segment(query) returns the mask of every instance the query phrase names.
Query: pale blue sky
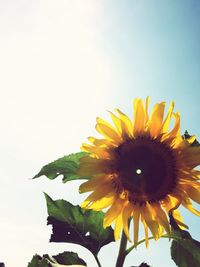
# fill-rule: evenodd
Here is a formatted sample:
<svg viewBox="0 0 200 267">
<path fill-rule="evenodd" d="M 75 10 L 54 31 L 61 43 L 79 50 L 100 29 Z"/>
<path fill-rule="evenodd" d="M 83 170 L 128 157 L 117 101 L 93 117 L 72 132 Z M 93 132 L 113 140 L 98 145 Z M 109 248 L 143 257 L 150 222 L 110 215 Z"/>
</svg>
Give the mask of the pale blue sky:
<svg viewBox="0 0 200 267">
<path fill-rule="evenodd" d="M 92 257 L 86 250 L 64 244 L 48 244 L 51 228 L 46 226 L 46 210 L 43 190 L 53 198 L 65 198 L 74 203 L 80 203 L 84 196 L 80 197 L 77 191 L 78 182 L 62 185 L 60 180 L 50 181 L 44 178 L 32 181 L 29 179 L 37 173 L 41 166 L 67 154 L 78 151 L 81 143 L 86 141 L 86 137 L 95 134 L 94 128 L 96 116 L 109 117 L 106 111 L 118 107 L 131 115 L 133 99 L 138 96 L 145 99 L 148 94 L 151 98 L 151 103 L 166 100 L 168 104 L 173 99 L 176 104 L 175 109 L 181 112 L 181 127 L 183 132 L 186 128 L 200 139 L 199 97 L 200 71 L 200 4 L 198 0 L 141 1 L 77 0 L 43 0 L 17 1 L 0 1 L 0 32 L 1 36 L 0 49 L 0 83 L 1 101 L 0 110 L 1 127 L 0 149 L 1 167 L 0 210 L 1 214 L 0 231 L 1 240 L 0 261 L 4 261 L 7 267 L 17 266 L 25 267 L 34 253 L 46 253 L 55 254 L 65 250 L 76 250 L 88 263 L 89 267 L 96 266 Z M 148 251 L 142 246 L 127 258 L 125 267 L 139 264 L 144 260 L 154 267 L 175 267 L 169 256 L 169 241 L 161 240 L 156 243 L 152 240 Z M 117 252 L 116 244 L 111 244 L 100 253 L 103 267 L 114 267 L 114 258 Z M 184 211 L 183 215 L 194 237 L 200 239 L 199 229 L 200 219 Z"/>
<path fill-rule="evenodd" d="M 199 72 L 200 52 L 199 48 L 200 38 L 200 20 L 199 16 L 200 10 L 200 6 L 199 1 L 118 1 L 108 1 L 110 4 L 104 5 L 104 9 L 106 16 L 105 34 L 102 42 L 107 52 L 109 53 L 116 68 L 115 91 L 113 95 L 114 100 L 120 104 L 123 101 L 127 107 L 127 100 L 137 96 L 143 96 L 149 95 L 155 100 L 166 99 L 168 102 L 173 99 L 175 100 L 177 109 L 181 111 L 183 126 L 188 127 L 193 131 L 200 133 L 196 126 L 200 121 L 198 114 L 198 102 L 200 94 L 199 86 L 200 78 Z"/>
</svg>

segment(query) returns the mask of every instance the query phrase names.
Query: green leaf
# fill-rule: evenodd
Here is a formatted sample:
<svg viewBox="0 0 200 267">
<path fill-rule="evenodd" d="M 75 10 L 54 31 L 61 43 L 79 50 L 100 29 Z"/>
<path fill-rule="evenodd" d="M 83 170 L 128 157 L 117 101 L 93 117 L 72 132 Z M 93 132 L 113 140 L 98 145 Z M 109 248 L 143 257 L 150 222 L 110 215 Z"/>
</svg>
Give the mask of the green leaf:
<svg viewBox="0 0 200 267">
<path fill-rule="evenodd" d="M 64 252 L 62 253 L 52 257 L 46 254 L 42 256 L 42 257 L 36 254 L 28 265 L 28 267 L 62 267 L 66 266 L 83 267 L 87 266 L 85 262 L 80 258 L 79 258 L 77 253 L 71 252 Z"/>
<path fill-rule="evenodd" d="M 34 255 L 31 261 L 31 262 L 28 263 L 28 267 L 48 267 L 50 266 L 47 259 L 43 258 L 40 256 L 36 254 L 37 255 Z"/>
<path fill-rule="evenodd" d="M 189 232 L 184 230 L 181 230 L 179 226 L 177 224 L 172 215 L 171 213 L 170 216 L 170 223 L 172 227 L 172 237 L 173 239 L 171 247 L 171 256 L 174 261 L 178 267 L 199 267 L 200 265 L 200 242 L 192 238 Z"/>
<path fill-rule="evenodd" d="M 78 152 L 80 153 L 71 154 L 58 159 L 53 162 L 46 165 L 41 169 L 39 173 L 34 176 L 33 179 L 37 178 L 43 175 L 47 177 L 52 180 L 56 178 L 60 175 L 64 175 L 62 180 L 64 184 L 68 181 L 82 179 L 88 179 L 91 177 L 85 176 L 81 176 L 77 174 L 77 172 L 79 168 L 80 163 L 80 159 L 88 154 L 89 153 L 83 152 Z"/>
<path fill-rule="evenodd" d="M 53 201 L 46 193 L 45 195 L 47 203 L 48 215 L 48 224 L 51 224 L 53 227 L 53 233 L 51 236 L 50 242 L 65 242 L 78 244 L 85 247 L 91 251 L 95 255 L 97 255 L 100 249 L 105 245 L 113 241 L 114 241 L 113 228 L 109 227 L 105 229 L 103 227 L 103 223 L 104 213 L 100 211 L 95 211 L 82 209 L 80 206 L 75 206 L 68 202 L 64 200 L 59 200 Z"/>
<path fill-rule="evenodd" d="M 173 240 L 172 242 L 171 249 L 171 256 L 174 261 L 178 267 L 199 267 L 200 265 L 200 247 L 196 246 L 193 239 L 189 240 L 180 238 L 178 236 L 175 238 L 179 238 L 179 240 L 177 241 Z"/>
<path fill-rule="evenodd" d="M 56 262 L 63 265 L 76 265 L 87 266 L 85 262 L 85 261 L 78 257 L 78 254 L 73 252 L 63 252 L 63 253 L 56 255 L 58 256 L 53 256 L 54 262 Z"/>
</svg>

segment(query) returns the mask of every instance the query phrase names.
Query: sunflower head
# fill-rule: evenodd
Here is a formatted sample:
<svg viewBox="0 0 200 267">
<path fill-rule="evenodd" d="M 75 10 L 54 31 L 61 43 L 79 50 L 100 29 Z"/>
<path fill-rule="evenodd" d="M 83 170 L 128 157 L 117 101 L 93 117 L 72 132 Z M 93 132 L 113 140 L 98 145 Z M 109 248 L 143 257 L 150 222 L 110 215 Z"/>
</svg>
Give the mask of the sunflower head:
<svg viewBox="0 0 200 267">
<path fill-rule="evenodd" d="M 80 186 L 80 192 L 91 192 L 82 205 L 83 208 L 98 210 L 106 209 L 104 220 L 104 228 L 115 222 L 114 235 L 117 240 L 122 229 L 130 241 L 128 221 L 132 220 L 134 232 L 133 240 L 137 244 L 140 221 L 143 223 L 146 241 L 146 245 L 148 245 L 148 231 L 150 230 L 154 238 L 158 239 L 164 231 L 170 236 L 170 228 L 167 215 L 171 210 L 178 225 L 182 227 L 186 227 L 177 209 L 181 204 L 195 214 L 199 216 L 200 212 L 193 208 L 191 200 L 195 201 L 200 204 L 200 184 L 198 180 L 200 177 L 200 171 L 195 169 L 200 163 L 200 147 L 191 145 L 195 140 L 195 136 L 186 139 L 181 136 L 180 131 L 180 114 L 174 111 L 174 102 L 171 102 L 167 112 L 165 114 L 165 102 L 155 104 L 151 113 L 148 112 L 149 98 L 147 98 L 144 104 L 141 99 L 135 99 L 133 108 L 134 112 L 133 121 L 117 108 L 115 113 L 109 112 L 114 125 L 111 125 L 101 118 L 97 118 L 96 130 L 104 137 L 100 138 L 88 137 L 90 144 L 82 144 L 82 150 L 88 152 L 88 156 L 82 158 L 78 174 L 91 176 L 91 179 Z M 173 127 L 170 126 L 173 119 Z"/>
</svg>

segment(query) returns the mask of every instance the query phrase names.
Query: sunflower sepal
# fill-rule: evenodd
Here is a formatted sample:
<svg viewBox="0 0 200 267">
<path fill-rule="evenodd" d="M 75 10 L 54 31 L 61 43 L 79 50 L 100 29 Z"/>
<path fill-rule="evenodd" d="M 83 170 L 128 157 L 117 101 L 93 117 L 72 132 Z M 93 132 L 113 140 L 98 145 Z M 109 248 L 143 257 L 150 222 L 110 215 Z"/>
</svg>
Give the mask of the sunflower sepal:
<svg viewBox="0 0 200 267">
<path fill-rule="evenodd" d="M 190 135 L 187 130 L 186 130 L 184 134 L 183 133 L 183 138 L 190 144 L 188 145 L 195 146 L 200 146 L 200 144 L 197 139 L 195 135 Z"/>
</svg>

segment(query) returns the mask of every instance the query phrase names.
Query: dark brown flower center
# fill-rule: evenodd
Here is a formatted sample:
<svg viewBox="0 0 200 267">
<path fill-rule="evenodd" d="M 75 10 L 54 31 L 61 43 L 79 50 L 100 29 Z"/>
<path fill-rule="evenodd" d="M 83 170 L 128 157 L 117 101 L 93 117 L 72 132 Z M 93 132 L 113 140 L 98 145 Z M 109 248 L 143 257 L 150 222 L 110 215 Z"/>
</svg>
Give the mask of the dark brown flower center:
<svg viewBox="0 0 200 267">
<path fill-rule="evenodd" d="M 116 163 L 115 168 L 123 188 L 129 192 L 129 196 L 130 200 L 143 203 L 147 201 L 150 202 L 157 201 L 163 199 L 167 194 L 171 192 L 174 187 L 176 183 L 177 178 L 176 169 L 176 163 L 173 151 L 167 145 L 163 143 L 158 140 L 154 140 L 150 138 L 146 137 L 142 137 L 131 140 L 129 140 L 119 146 L 115 151 L 117 160 Z"/>
</svg>

